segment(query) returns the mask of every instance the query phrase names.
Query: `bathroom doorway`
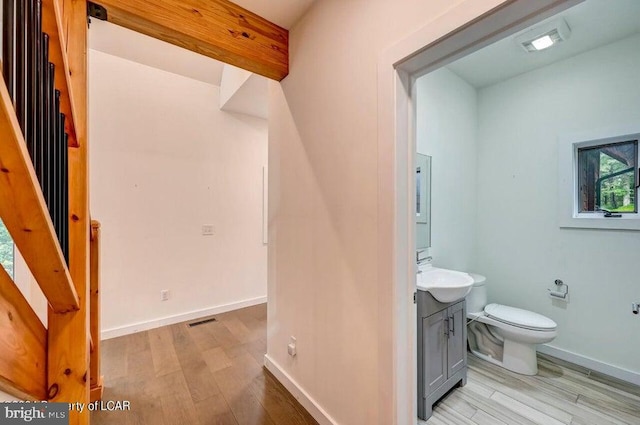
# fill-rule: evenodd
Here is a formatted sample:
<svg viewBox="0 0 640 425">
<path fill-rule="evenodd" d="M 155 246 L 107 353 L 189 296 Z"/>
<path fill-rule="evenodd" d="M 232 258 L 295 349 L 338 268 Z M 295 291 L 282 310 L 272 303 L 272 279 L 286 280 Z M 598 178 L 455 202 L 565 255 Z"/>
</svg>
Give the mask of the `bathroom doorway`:
<svg viewBox="0 0 640 425">
<path fill-rule="evenodd" d="M 416 179 L 414 166 L 416 158 L 416 124 L 415 119 L 416 79 L 467 55 L 581 2 L 580 0 L 546 1 L 531 2 L 524 0 L 502 2 L 480 2 L 466 1 L 388 50 L 380 57 L 378 70 L 379 78 L 379 181 L 380 190 L 394 200 L 393 204 L 380 206 L 379 214 L 382 226 L 387 225 L 394 231 L 381 234 L 380 246 L 393 246 L 394 268 L 390 270 L 383 267 L 379 271 L 382 276 L 387 276 L 393 283 L 391 301 L 396 319 L 391 332 L 395 349 L 393 356 L 394 374 L 391 378 L 396 402 L 395 411 L 397 424 L 417 423 L 417 389 L 416 308 L 413 302 L 416 289 L 415 279 L 416 253 Z"/>
</svg>

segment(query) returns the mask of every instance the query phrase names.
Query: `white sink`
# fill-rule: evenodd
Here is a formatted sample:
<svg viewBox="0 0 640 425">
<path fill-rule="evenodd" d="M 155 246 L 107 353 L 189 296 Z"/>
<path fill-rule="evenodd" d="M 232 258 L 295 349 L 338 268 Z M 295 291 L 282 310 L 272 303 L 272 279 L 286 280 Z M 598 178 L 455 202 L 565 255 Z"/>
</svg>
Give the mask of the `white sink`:
<svg viewBox="0 0 640 425">
<path fill-rule="evenodd" d="M 437 300 L 443 303 L 449 303 L 463 298 L 470 292 L 475 280 L 467 273 L 434 267 L 430 265 L 421 265 L 417 274 L 417 286 L 419 290 L 428 291 Z"/>
</svg>

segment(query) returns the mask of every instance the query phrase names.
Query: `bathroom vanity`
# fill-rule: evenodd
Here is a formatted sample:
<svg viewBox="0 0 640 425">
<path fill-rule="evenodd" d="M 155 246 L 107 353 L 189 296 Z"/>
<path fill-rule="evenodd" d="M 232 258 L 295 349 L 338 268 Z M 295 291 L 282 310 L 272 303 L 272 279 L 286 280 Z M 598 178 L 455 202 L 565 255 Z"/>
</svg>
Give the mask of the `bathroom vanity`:
<svg viewBox="0 0 640 425">
<path fill-rule="evenodd" d="M 433 404 L 451 389 L 458 385 L 462 386 L 466 384 L 467 376 L 467 354 L 466 303 L 464 298 L 448 303 L 443 303 L 437 300 L 427 291 L 417 290 L 418 380 L 418 417 L 425 420 L 431 416 Z"/>
</svg>

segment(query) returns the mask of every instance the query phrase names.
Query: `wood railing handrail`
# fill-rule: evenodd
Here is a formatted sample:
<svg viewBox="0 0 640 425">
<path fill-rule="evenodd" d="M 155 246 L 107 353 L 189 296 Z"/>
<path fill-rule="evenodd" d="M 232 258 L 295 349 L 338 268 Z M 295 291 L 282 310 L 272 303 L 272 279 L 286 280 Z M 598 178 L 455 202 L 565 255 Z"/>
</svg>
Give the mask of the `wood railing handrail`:
<svg viewBox="0 0 640 425">
<path fill-rule="evenodd" d="M 49 60 L 62 72 L 56 72 L 55 77 L 55 84 L 57 89 L 61 91 L 60 102 L 60 111 L 66 115 L 65 126 L 65 130 L 69 137 L 69 146 L 75 146 L 78 144 L 75 126 L 75 117 L 73 99 L 71 92 L 71 86 L 68 80 L 69 72 L 69 66 L 67 58 L 63 48 L 66 44 L 64 37 L 62 14 L 60 10 L 60 2 L 53 0 L 42 0 L 42 30 L 49 35 Z"/>
</svg>

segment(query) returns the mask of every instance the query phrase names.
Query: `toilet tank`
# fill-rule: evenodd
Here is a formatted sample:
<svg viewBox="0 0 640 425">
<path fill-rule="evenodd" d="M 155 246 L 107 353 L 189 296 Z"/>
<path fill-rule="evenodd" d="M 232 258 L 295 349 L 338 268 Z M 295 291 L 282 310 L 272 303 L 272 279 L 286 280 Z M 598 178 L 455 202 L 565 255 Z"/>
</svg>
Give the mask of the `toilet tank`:
<svg viewBox="0 0 640 425">
<path fill-rule="evenodd" d="M 466 298 L 467 313 L 482 313 L 487 303 L 487 297 L 486 278 L 480 274 L 468 273 L 474 279 L 474 283 L 470 292 Z"/>
</svg>

